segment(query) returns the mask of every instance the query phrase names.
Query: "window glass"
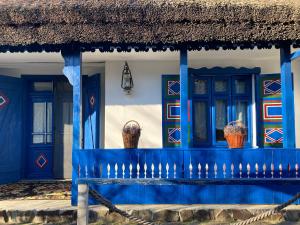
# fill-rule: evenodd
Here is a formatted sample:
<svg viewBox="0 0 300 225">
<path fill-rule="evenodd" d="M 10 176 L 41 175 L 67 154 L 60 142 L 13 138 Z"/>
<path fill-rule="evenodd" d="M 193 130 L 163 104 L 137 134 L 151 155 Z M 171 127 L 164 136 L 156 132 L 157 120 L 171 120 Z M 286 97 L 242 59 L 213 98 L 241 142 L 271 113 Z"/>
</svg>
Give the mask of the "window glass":
<svg viewBox="0 0 300 225">
<path fill-rule="evenodd" d="M 34 134 L 33 137 L 33 144 L 40 144 L 44 143 L 44 135 L 38 135 Z"/>
<path fill-rule="evenodd" d="M 234 83 L 235 91 L 236 94 L 246 94 L 246 81 L 243 79 L 235 79 Z"/>
<path fill-rule="evenodd" d="M 43 102 L 36 102 L 34 103 L 33 104 L 33 131 L 34 133 L 43 132 L 45 131 L 46 126 L 44 118 L 46 113 L 46 104 Z"/>
<path fill-rule="evenodd" d="M 51 133 L 52 131 L 52 102 L 47 102 L 47 133 Z"/>
<path fill-rule="evenodd" d="M 34 144 L 39 144 L 52 143 L 52 102 L 34 102 L 33 105 L 33 122 L 32 143 Z"/>
<path fill-rule="evenodd" d="M 227 92 L 227 80 L 216 80 L 215 83 L 215 87 L 214 85 L 215 91 L 216 92 Z"/>
<path fill-rule="evenodd" d="M 195 79 L 194 82 L 194 94 L 203 95 L 203 94 L 207 94 L 208 89 L 207 84 L 208 86 L 207 82 L 208 84 L 207 80 L 201 79 Z"/>
<path fill-rule="evenodd" d="M 33 90 L 36 91 L 51 91 L 53 90 L 53 86 L 52 82 L 33 82 Z"/>
<path fill-rule="evenodd" d="M 236 103 L 236 120 L 241 121 L 247 128 L 248 120 L 248 113 L 247 109 L 248 105 L 248 101 L 244 100 L 237 100 Z M 248 134 L 248 131 L 247 132 Z"/>
<path fill-rule="evenodd" d="M 208 133 L 207 126 L 207 121 L 208 117 L 207 112 L 207 102 L 203 101 L 197 101 L 194 105 L 194 119 L 195 123 L 194 128 L 195 126 L 194 133 L 195 137 L 198 142 L 203 142 L 207 141 L 207 136 L 208 138 L 207 131 Z"/>
<path fill-rule="evenodd" d="M 227 120 L 228 115 L 227 114 L 227 100 L 221 99 L 215 101 L 215 115 L 216 137 L 216 141 L 223 141 L 225 140 L 224 136 L 224 132 L 223 130 L 226 125 L 228 121 Z"/>
</svg>

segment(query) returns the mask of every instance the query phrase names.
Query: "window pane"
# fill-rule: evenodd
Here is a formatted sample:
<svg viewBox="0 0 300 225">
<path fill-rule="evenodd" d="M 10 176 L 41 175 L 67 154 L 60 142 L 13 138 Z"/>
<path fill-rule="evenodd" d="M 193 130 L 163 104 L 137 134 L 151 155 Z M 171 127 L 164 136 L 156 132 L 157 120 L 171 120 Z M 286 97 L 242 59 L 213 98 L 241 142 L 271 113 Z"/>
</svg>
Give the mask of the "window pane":
<svg viewBox="0 0 300 225">
<path fill-rule="evenodd" d="M 34 82 L 33 85 L 33 90 L 36 91 L 52 91 L 53 87 L 52 82 Z"/>
<path fill-rule="evenodd" d="M 33 144 L 43 144 L 44 142 L 44 135 L 33 135 Z"/>
<path fill-rule="evenodd" d="M 194 94 L 207 94 L 207 89 L 208 89 L 207 87 L 208 83 L 207 85 L 207 80 L 195 79 L 194 82 Z"/>
<path fill-rule="evenodd" d="M 215 92 L 227 92 L 227 81 L 225 80 L 216 80 L 215 83 Z"/>
<path fill-rule="evenodd" d="M 197 140 L 198 141 L 202 142 L 207 141 L 207 122 L 208 118 L 207 111 L 207 103 L 205 102 L 197 102 L 194 104 L 195 126 L 194 135 Z"/>
<path fill-rule="evenodd" d="M 47 104 L 47 132 L 50 133 L 52 132 L 52 104 L 53 103 L 49 102 Z"/>
<path fill-rule="evenodd" d="M 224 132 L 223 130 L 226 125 L 228 121 L 227 120 L 227 100 L 216 100 L 215 106 L 216 126 L 216 141 L 223 141 L 225 140 L 224 136 Z"/>
<path fill-rule="evenodd" d="M 248 112 L 247 110 L 248 102 L 244 100 L 237 100 L 236 103 L 236 120 L 238 120 L 242 122 L 245 126 L 246 128 L 248 124 Z M 248 134 L 248 129 L 247 132 Z"/>
<path fill-rule="evenodd" d="M 52 135 L 47 135 L 47 143 L 52 143 Z"/>
<path fill-rule="evenodd" d="M 246 84 L 245 80 L 241 79 L 236 79 L 235 82 L 235 93 L 238 94 L 245 94 L 246 92 Z"/>
<path fill-rule="evenodd" d="M 42 102 L 43 103 L 36 102 L 34 103 L 33 104 L 33 133 L 41 133 L 45 132 L 46 125 L 45 122 L 46 108 L 46 104 Z"/>
</svg>

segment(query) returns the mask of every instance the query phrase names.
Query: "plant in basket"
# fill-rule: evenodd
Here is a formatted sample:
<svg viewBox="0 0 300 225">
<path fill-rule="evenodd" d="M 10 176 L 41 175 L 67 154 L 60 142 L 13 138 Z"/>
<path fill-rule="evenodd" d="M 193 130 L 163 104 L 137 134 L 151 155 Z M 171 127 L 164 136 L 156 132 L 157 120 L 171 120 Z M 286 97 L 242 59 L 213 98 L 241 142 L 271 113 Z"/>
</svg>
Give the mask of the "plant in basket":
<svg viewBox="0 0 300 225">
<path fill-rule="evenodd" d="M 239 121 L 233 121 L 227 124 L 224 128 L 224 136 L 228 144 L 228 146 L 230 149 L 235 148 L 243 148 L 244 144 L 244 141 L 247 134 L 247 130 L 245 126 L 242 122 L 238 120 Z"/>
<path fill-rule="evenodd" d="M 139 124 L 137 121 L 131 120 L 127 122 L 126 122 L 123 128 L 122 133 L 124 148 L 137 148 L 138 146 L 139 138 L 141 133 L 141 129 Z"/>
</svg>

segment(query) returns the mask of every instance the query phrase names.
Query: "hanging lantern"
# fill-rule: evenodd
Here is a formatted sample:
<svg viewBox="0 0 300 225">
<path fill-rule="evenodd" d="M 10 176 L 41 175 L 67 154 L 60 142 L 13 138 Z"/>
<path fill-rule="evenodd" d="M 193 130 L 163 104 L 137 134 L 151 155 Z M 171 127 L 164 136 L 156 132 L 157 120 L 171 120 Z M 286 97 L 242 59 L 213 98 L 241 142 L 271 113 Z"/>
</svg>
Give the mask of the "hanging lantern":
<svg viewBox="0 0 300 225">
<path fill-rule="evenodd" d="M 125 62 L 124 68 L 122 73 L 122 77 L 121 86 L 124 91 L 128 94 L 130 94 L 130 92 L 134 85 L 133 86 L 133 81 L 132 77 L 131 72 L 130 70 L 127 62 Z"/>
</svg>

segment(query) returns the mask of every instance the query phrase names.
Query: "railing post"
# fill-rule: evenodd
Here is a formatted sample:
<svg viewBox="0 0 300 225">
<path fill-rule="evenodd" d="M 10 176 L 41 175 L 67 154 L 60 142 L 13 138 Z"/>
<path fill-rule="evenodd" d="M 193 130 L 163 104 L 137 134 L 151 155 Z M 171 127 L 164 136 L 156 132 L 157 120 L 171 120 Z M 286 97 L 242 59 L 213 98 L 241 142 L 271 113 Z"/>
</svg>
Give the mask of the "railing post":
<svg viewBox="0 0 300 225">
<path fill-rule="evenodd" d="M 78 184 L 78 198 L 77 217 L 77 225 L 88 225 L 89 212 L 88 207 L 88 196 L 89 188 L 87 184 Z"/>
<path fill-rule="evenodd" d="M 290 46 L 286 46 L 280 49 L 281 76 L 281 82 L 282 104 L 282 115 L 283 137 L 283 148 L 295 148 L 295 130 L 294 107 L 293 84 L 293 79 L 291 69 L 291 51 Z"/>
<path fill-rule="evenodd" d="M 180 118 L 181 138 L 181 147 L 184 149 L 188 148 L 188 57 L 187 48 L 185 47 L 180 50 Z"/>
<path fill-rule="evenodd" d="M 81 149 L 81 112 L 82 86 L 81 65 L 82 61 L 80 49 L 74 49 L 66 49 L 62 51 L 62 55 L 64 59 L 64 64 L 63 73 L 68 79 L 70 83 L 73 87 L 73 133 L 72 156 L 72 205 L 75 205 L 77 200 L 77 183 L 76 185 L 77 180 L 77 176 L 79 161 L 75 152 L 76 149 Z"/>
</svg>

